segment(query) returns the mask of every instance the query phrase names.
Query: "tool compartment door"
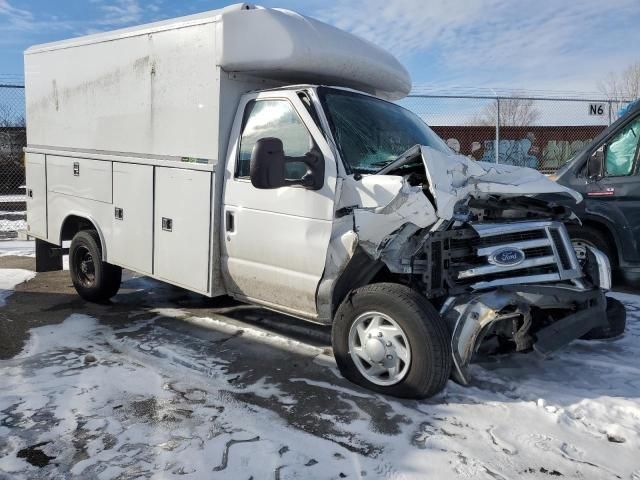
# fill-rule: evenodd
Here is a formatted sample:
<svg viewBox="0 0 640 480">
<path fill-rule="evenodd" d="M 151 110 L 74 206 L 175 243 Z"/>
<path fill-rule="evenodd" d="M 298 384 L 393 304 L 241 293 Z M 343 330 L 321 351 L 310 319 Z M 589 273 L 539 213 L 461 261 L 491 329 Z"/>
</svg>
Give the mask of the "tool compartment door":
<svg viewBox="0 0 640 480">
<path fill-rule="evenodd" d="M 209 278 L 212 198 L 211 191 L 212 172 L 166 167 L 156 167 L 155 184 L 154 243 L 154 276 L 162 280 L 202 293 L 209 293 Z"/>
<path fill-rule="evenodd" d="M 66 157 L 51 155 L 47 155 L 47 166 L 48 188 L 50 192 L 72 196 L 80 198 L 108 203 L 112 203 L 112 162 L 92 159 Z"/>
<path fill-rule="evenodd" d="M 28 233 L 43 239 L 47 238 L 46 207 L 46 178 L 45 155 L 29 153 L 26 156 L 26 197 Z"/>
<path fill-rule="evenodd" d="M 128 163 L 113 162 L 113 201 L 112 224 L 112 239 L 107 252 L 109 262 L 122 266 L 141 273 L 153 274 L 153 166 Z"/>
</svg>

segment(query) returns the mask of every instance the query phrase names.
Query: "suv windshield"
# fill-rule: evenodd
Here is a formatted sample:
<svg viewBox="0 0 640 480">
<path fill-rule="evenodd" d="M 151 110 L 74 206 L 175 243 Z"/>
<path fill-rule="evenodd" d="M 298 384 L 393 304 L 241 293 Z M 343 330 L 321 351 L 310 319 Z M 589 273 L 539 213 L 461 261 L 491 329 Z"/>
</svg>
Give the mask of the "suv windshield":
<svg viewBox="0 0 640 480">
<path fill-rule="evenodd" d="M 318 92 L 331 127 L 334 138 L 347 169 L 355 173 L 372 173 L 380 170 L 415 144 L 429 146 L 447 154 L 453 153 L 443 140 L 439 137 L 415 114 L 395 104 L 370 96 L 353 92 L 321 87 Z"/>
</svg>

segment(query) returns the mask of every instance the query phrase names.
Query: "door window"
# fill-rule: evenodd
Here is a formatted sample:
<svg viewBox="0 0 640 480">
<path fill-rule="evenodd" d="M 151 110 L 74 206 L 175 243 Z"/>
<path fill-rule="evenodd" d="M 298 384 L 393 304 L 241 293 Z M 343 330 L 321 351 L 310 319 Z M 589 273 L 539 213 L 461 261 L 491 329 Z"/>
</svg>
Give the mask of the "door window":
<svg viewBox="0 0 640 480">
<path fill-rule="evenodd" d="M 632 174 L 638 149 L 638 145 L 640 137 L 640 116 L 630 123 L 617 134 L 613 138 L 607 145 L 605 159 L 605 172 L 606 176 L 623 176 Z"/>
<path fill-rule="evenodd" d="M 309 132 L 289 101 L 276 99 L 277 100 L 256 100 L 249 102 L 246 106 L 237 165 L 236 178 L 248 178 L 250 174 L 250 161 L 253 148 L 259 139 L 269 137 L 279 138 L 283 144 L 284 154 L 289 157 L 302 157 L 314 147 L 314 142 Z M 285 167 L 285 175 L 288 180 L 300 180 L 309 172 L 306 164 L 302 162 L 286 162 Z"/>
</svg>

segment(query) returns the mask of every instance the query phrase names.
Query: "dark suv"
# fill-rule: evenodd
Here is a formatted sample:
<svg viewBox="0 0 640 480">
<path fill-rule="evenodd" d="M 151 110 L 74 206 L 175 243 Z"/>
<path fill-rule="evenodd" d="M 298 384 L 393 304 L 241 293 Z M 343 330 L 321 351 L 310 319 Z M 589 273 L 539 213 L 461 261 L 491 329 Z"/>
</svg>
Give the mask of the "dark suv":
<svg viewBox="0 0 640 480">
<path fill-rule="evenodd" d="M 608 256 L 615 276 L 621 280 L 640 287 L 640 100 L 619 119 L 601 134 L 586 148 L 580 152 L 556 173 L 556 181 L 581 193 L 585 200 L 573 208 L 582 222 L 582 227 L 576 224 L 567 226 L 579 258 L 585 258 L 588 252 L 588 246 L 596 247 Z"/>
</svg>

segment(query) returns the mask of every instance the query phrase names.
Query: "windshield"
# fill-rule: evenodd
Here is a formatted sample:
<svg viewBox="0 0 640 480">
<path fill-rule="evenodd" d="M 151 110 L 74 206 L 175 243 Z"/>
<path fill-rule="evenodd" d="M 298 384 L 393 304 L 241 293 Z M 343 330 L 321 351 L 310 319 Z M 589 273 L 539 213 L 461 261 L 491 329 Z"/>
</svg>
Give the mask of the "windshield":
<svg viewBox="0 0 640 480">
<path fill-rule="evenodd" d="M 378 171 L 416 144 L 429 146 L 448 154 L 453 153 L 443 140 L 439 137 L 415 114 L 395 104 L 366 95 L 328 88 L 318 88 L 319 95 L 330 124 L 334 138 L 346 167 L 355 173 L 372 173 Z"/>
</svg>

